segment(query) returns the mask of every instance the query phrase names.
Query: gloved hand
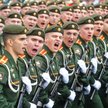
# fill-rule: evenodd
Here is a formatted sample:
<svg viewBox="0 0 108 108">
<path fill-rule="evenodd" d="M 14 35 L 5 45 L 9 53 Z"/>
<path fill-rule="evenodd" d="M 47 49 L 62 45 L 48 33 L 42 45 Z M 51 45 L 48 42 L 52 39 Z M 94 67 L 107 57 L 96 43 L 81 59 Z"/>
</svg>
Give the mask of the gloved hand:
<svg viewBox="0 0 108 108">
<path fill-rule="evenodd" d="M 63 79 L 63 81 L 66 85 L 69 81 L 69 76 L 68 71 L 64 68 L 60 68 L 59 72 Z"/>
<path fill-rule="evenodd" d="M 22 82 L 26 85 L 26 90 L 28 93 L 29 95 L 31 93 L 32 89 L 31 81 L 27 76 L 23 76 L 22 78 Z"/>
<path fill-rule="evenodd" d="M 99 90 L 101 87 L 101 82 L 97 80 L 95 80 L 94 84 L 92 86 L 97 90 Z"/>
<path fill-rule="evenodd" d="M 91 62 L 93 66 L 93 69 L 92 70 L 93 74 L 96 74 L 97 70 L 98 61 L 96 57 L 94 58 L 93 59 L 92 57 Z"/>
<path fill-rule="evenodd" d="M 51 108 L 53 107 L 54 103 L 54 101 L 50 99 L 49 98 L 49 102 L 46 104 L 44 104 L 44 107 Z"/>
<path fill-rule="evenodd" d="M 91 86 L 89 85 L 85 87 L 84 88 L 84 94 L 87 95 L 89 94 L 91 90 Z"/>
<path fill-rule="evenodd" d="M 51 81 L 51 79 L 49 73 L 44 73 L 41 75 L 45 82 L 42 84 L 42 86 L 44 89 L 48 86 Z"/>
<path fill-rule="evenodd" d="M 37 106 L 33 103 L 29 102 L 30 104 L 30 108 L 37 108 Z"/>
<path fill-rule="evenodd" d="M 84 75 L 85 74 L 87 70 L 85 62 L 82 60 L 78 60 L 78 64 L 81 69 L 81 71 Z"/>
<path fill-rule="evenodd" d="M 104 58 L 105 56 L 108 60 L 108 53 L 107 51 L 104 55 Z"/>
<path fill-rule="evenodd" d="M 70 99 L 71 101 L 75 101 L 74 100 L 76 96 L 76 93 L 74 91 L 70 90 L 71 93 L 69 97 L 67 98 Z"/>
</svg>

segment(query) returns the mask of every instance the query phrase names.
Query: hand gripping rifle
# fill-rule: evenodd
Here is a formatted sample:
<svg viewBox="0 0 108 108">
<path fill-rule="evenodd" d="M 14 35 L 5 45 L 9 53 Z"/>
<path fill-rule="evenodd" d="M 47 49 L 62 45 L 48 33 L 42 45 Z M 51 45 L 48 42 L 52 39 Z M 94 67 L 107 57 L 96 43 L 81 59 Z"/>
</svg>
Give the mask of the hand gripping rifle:
<svg viewBox="0 0 108 108">
<path fill-rule="evenodd" d="M 40 92 L 43 88 L 42 87 L 43 82 L 44 84 L 44 80 L 43 77 L 37 87 L 35 94 L 32 100 L 33 103 L 37 105 L 39 98 L 38 100 Z"/>
<path fill-rule="evenodd" d="M 102 66 L 99 77 L 98 76 L 98 80 L 100 80 L 104 72 L 107 61 L 107 58 L 106 58 Z M 92 100 L 96 91 L 96 89 L 94 89 L 91 95 L 90 100 Z"/>
<path fill-rule="evenodd" d="M 70 89 L 73 90 L 74 90 L 74 89 L 76 86 L 77 82 L 80 69 L 79 65 L 74 73 L 74 79 Z M 67 108 L 68 102 L 69 104 L 69 99 L 67 99 L 65 103 L 64 108 Z M 81 57 L 79 58 L 83 60 L 84 60 L 84 59 L 86 55 L 86 53 L 83 53 Z M 87 53 L 88 46 L 86 44 L 85 49 Z"/>
<path fill-rule="evenodd" d="M 27 85 L 23 84 L 21 89 L 18 101 L 17 108 L 23 108 L 22 104 L 23 102 L 23 98 L 26 91 L 26 86 Z M 31 59 L 28 63 L 28 65 L 24 59 L 23 60 L 26 66 L 26 71 L 25 76 L 28 76 L 30 72 L 29 73 L 29 68 L 31 63 Z"/>
</svg>

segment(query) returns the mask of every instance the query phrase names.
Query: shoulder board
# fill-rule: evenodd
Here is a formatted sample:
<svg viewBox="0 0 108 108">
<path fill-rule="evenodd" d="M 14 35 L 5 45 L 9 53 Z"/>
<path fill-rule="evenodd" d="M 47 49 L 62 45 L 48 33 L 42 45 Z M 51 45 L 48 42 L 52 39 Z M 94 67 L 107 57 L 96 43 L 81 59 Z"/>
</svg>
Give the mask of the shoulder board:
<svg viewBox="0 0 108 108">
<path fill-rule="evenodd" d="M 0 59 L 0 64 L 5 64 L 8 60 L 8 59 L 5 55 L 1 57 L 3 58 Z"/>
<path fill-rule="evenodd" d="M 63 49 L 63 47 L 62 45 L 59 49 L 59 51 Z"/>
<path fill-rule="evenodd" d="M 25 56 L 24 54 L 20 54 L 19 56 L 18 54 L 18 57 L 23 59 Z"/>
<path fill-rule="evenodd" d="M 47 51 L 44 49 L 42 49 L 39 54 L 43 55 L 47 54 Z"/>
<path fill-rule="evenodd" d="M 99 38 L 99 39 L 103 41 L 105 38 L 102 34 Z"/>
<path fill-rule="evenodd" d="M 79 39 L 75 42 L 80 45 L 83 43 L 79 40 Z"/>
</svg>

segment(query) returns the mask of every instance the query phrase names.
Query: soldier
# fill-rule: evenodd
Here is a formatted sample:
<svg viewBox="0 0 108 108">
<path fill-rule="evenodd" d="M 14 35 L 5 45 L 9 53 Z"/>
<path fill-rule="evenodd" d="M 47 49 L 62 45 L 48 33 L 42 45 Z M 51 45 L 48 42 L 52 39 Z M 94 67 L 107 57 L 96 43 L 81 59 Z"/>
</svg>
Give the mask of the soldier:
<svg viewBox="0 0 108 108">
<path fill-rule="evenodd" d="M 49 9 L 49 14 L 50 16 L 49 21 L 50 21 L 48 25 L 49 26 L 51 26 L 57 24 L 60 20 L 60 11 L 58 7 L 56 6 L 51 6 Z"/>
<path fill-rule="evenodd" d="M 63 90 L 61 87 L 63 94 L 62 92 L 63 96 L 62 95 L 58 95 L 57 102 L 56 102 L 54 107 L 57 108 L 63 108 L 65 104 L 65 100 L 66 101 L 69 94 L 69 90 L 70 91 L 73 98 L 74 99 L 69 99 L 72 101 L 74 101 L 75 95 L 76 93 L 74 92 L 74 88 L 70 89 L 71 87 L 73 75 L 72 73 L 74 72 L 76 67 L 75 68 L 77 61 L 75 55 L 75 53 L 73 51 L 72 46 L 76 40 L 78 36 L 79 33 L 78 32 L 79 28 L 78 30 L 78 25 L 76 23 L 72 22 L 65 22 L 63 26 L 64 32 L 63 37 L 63 41 L 62 45 L 56 55 L 57 57 L 58 63 L 62 70 L 63 68 L 65 72 L 66 69 L 68 72 L 69 78 L 69 82 L 65 84 L 64 83 L 66 89 L 66 85 L 70 88 L 64 91 Z M 70 101 L 69 104 L 67 107 L 68 108 L 74 107 Z"/>
<path fill-rule="evenodd" d="M 0 18 L 0 34 L 2 34 L 2 31 L 5 25 L 5 20 L 1 15 Z"/>
<path fill-rule="evenodd" d="M 80 28 L 79 29 L 80 34 L 79 35 L 78 39 L 74 45 L 74 48 L 73 48 L 77 57 L 78 60 L 81 56 L 82 55 L 85 53 L 84 58 L 83 58 L 85 61 L 86 65 L 88 69 L 86 69 L 90 72 L 90 70 L 88 70 L 91 62 L 93 66 L 96 69 L 97 64 L 96 53 L 94 45 L 95 44 L 91 41 L 93 36 L 94 30 L 94 20 L 90 17 L 86 17 L 84 18 L 79 20 L 78 23 Z M 88 86 L 88 84 L 92 84 L 90 85 L 97 90 L 100 90 L 98 89 L 102 86 L 101 85 L 100 81 L 99 81 L 95 79 L 94 78 L 92 75 L 94 72 L 93 70 L 91 73 L 89 73 L 87 71 L 86 76 L 83 72 L 84 76 L 81 76 L 84 78 L 80 78 L 82 79 L 78 81 L 81 83 L 82 82 L 84 87 Z M 84 104 L 86 105 L 85 101 L 84 100 L 85 98 L 82 98 L 82 101 L 80 98 L 80 102 L 81 106 L 84 106 Z M 93 100 L 94 103 L 93 103 L 89 105 L 93 105 L 92 108 L 94 105 L 95 104 L 97 105 L 99 101 L 100 103 L 101 101 L 100 102 L 98 98 L 97 98 L 98 100 L 97 102 L 95 99 L 95 103 Z M 86 97 L 87 97 L 86 100 L 88 98 L 89 99 L 89 93 L 85 94 L 84 92 L 85 96 Z M 94 66 L 92 60 L 94 60 L 96 64 Z M 88 102 L 92 102 L 89 100 L 88 100 Z M 98 93 L 95 98 L 97 97 Z M 86 49 L 85 47 L 86 45 Z M 99 107 L 101 107 L 100 105 Z"/>
<path fill-rule="evenodd" d="M 64 23 L 68 21 L 71 21 L 72 17 L 72 8 L 68 6 L 64 6 L 61 10 L 61 19 L 58 23 L 58 25 L 63 26 Z"/>
<path fill-rule="evenodd" d="M 33 61 L 33 57 L 35 57 L 41 49 L 43 45 L 44 41 L 45 34 L 44 31 L 43 31 L 39 28 L 34 28 L 30 30 L 27 32 L 27 45 L 25 53 L 25 57 L 22 59 L 20 59 L 21 71 L 24 77 L 27 73 L 25 73 L 25 70 L 29 69 L 29 75 L 27 76 L 31 81 L 32 88 L 32 92 L 30 94 L 29 96 L 27 93 L 26 93 L 24 97 L 23 108 L 36 108 L 36 105 L 32 103 L 32 100 L 36 91 L 37 82 L 38 78 L 38 73 L 36 69 L 35 63 Z M 29 63 L 30 61 L 30 65 Z M 28 66 L 30 67 L 27 67 Z"/>
<path fill-rule="evenodd" d="M 49 1 L 47 4 L 48 9 L 53 6 L 56 6 L 57 2 L 56 4 L 56 1 L 52 0 L 54 1 Z"/>
<path fill-rule="evenodd" d="M 21 84 L 21 73 L 19 64 L 17 63 L 18 55 L 20 54 L 24 54 L 24 50 L 27 44 L 26 40 L 25 29 L 23 26 L 15 25 L 8 25 L 10 26 L 5 26 L 3 30 L 3 37 L 5 50 L 4 51 L 4 55 L 1 57 L 0 62 L 0 71 L 1 69 L 0 76 L 1 76 L 0 79 L 0 89 L 1 87 L 0 92 L 1 92 L 0 97 L 1 97 L 0 100 L 0 107 L 2 108 L 6 107 L 7 108 L 14 108 L 16 107 L 16 103 L 19 95 L 19 92 Z"/>
<path fill-rule="evenodd" d="M 73 12 L 72 16 L 73 14 L 72 21 L 77 22 L 81 17 L 81 8 L 78 4 L 74 4 L 72 7 L 73 11 Z"/>
<path fill-rule="evenodd" d="M 5 5 L 0 6 L 0 15 L 5 18 L 9 15 L 10 11 L 11 11 L 9 6 L 5 4 Z"/>
<path fill-rule="evenodd" d="M 17 1 L 18 2 L 13 2 L 10 4 L 11 12 L 16 12 L 20 14 L 21 10 L 21 3 Z"/>
<path fill-rule="evenodd" d="M 65 1 L 63 0 L 57 0 L 57 5 L 61 10 L 65 5 L 66 7 Z"/>
<path fill-rule="evenodd" d="M 49 23 L 49 11 L 45 9 L 41 9 L 43 10 L 39 10 L 38 13 L 37 27 L 38 27 L 44 30 L 45 29 L 46 29 Z"/>
<path fill-rule="evenodd" d="M 18 25 L 22 25 L 22 16 L 19 14 L 15 12 L 13 12 L 9 14 L 5 20 L 5 25 L 14 24 Z"/>
<path fill-rule="evenodd" d="M 29 3 L 25 3 L 23 4 L 22 5 L 21 10 L 21 14 L 24 15 L 26 15 L 24 14 L 28 11 L 30 11 L 30 4 Z"/>
<path fill-rule="evenodd" d="M 38 10 L 38 3 L 35 1 L 31 1 L 33 2 L 30 2 L 31 9 L 29 10 L 33 10 L 37 12 Z"/>
<path fill-rule="evenodd" d="M 25 16 L 24 14 L 22 21 L 23 19 L 23 23 L 24 25 L 27 29 L 28 30 L 32 29 L 32 28 L 36 27 L 37 21 L 37 12 L 33 11 L 29 11 L 25 13 Z"/>
<path fill-rule="evenodd" d="M 46 2 L 42 0 L 42 2 L 41 0 L 38 4 L 38 10 L 45 9 L 47 9 Z"/>
<path fill-rule="evenodd" d="M 87 7 L 85 6 L 81 6 L 81 14 L 82 16 L 80 17 L 87 17 L 88 15 L 87 11 Z"/>
<path fill-rule="evenodd" d="M 94 6 L 92 5 L 88 5 L 87 8 L 88 16 L 90 16 L 94 14 Z"/>
<path fill-rule="evenodd" d="M 57 69 L 59 68 L 56 61 L 55 55 L 61 45 L 62 41 L 62 39 L 63 29 L 60 27 L 56 25 L 55 26 L 51 26 L 45 30 L 45 44 L 39 54 L 40 55 L 37 55 L 35 59 L 38 71 L 45 81 L 45 82 L 46 83 L 42 84 L 42 88 L 43 88 L 40 93 L 39 97 L 39 101 L 42 103 L 41 106 L 42 108 L 42 104 L 48 108 L 52 108 L 54 104 L 54 101 L 51 100 L 49 96 L 51 96 L 53 99 L 57 97 L 55 95 L 52 97 L 50 92 L 52 91 L 52 86 L 56 81 L 58 74 L 59 70 Z"/>
</svg>

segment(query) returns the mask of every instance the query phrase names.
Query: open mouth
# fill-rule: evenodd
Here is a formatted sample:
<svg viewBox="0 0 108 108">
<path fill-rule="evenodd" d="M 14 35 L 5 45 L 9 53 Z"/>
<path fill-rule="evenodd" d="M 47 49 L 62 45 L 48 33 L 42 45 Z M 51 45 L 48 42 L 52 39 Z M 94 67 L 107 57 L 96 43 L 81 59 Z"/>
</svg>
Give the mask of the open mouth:
<svg viewBox="0 0 108 108">
<path fill-rule="evenodd" d="M 97 29 L 97 32 L 101 32 L 101 30 L 99 29 Z"/>
<path fill-rule="evenodd" d="M 46 23 L 41 23 L 42 26 L 46 25 L 44 24 Z"/>
<path fill-rule="evenodd" d="M 69 40 L 68 43 L 72 44 L 73 42 L 73 40 Z"/>
<path fill-rule="evenodd" d="M 33 27 L 33 25 L 29 25 L 29 27 Z"/>
<path fill-rule="evenodd" d="M 37 49 L 32 49 L 32 50 L 35 54 L 37 51 Z"/>
<path fill-rule="evenodd" d="M 59 47 L 59 43 L 55 43 L 54 45 L 55 47 Z"/>
</svg>

